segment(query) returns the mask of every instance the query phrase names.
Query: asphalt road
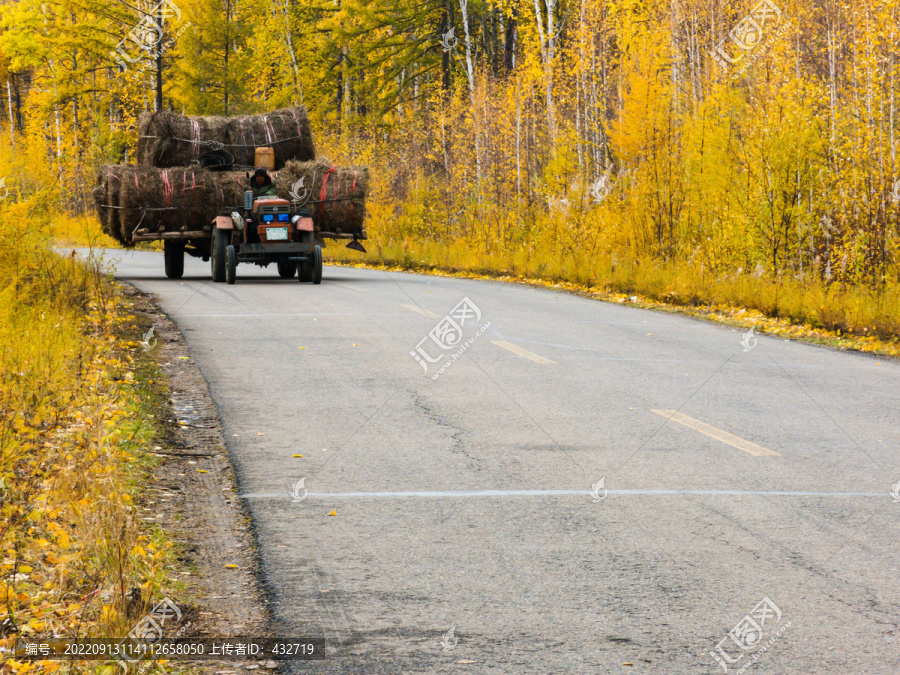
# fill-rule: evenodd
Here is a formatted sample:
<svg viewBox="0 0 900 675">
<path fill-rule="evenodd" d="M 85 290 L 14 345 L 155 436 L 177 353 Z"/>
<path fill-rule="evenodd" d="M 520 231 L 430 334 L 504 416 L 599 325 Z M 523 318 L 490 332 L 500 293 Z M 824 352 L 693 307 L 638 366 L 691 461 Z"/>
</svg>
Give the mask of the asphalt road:
<svg viewBox="0 0 900 675">
<path fill-rule="evenodd" d="M 218 405 L 242 492 L 253 518 L 266 585 L 281 635 L 326 637 L 330 646 L 327 661 L 289 665 L 290 672 L 381 673 L 709 673 L 734 672 L 773 673 L 900 673 L 898 566 L 899 504 L 890 495 L 900 478 L 900 364 L 761 336 L 742 345 L 742 332 L 685 318 L 504 283 L 327 267 L 321 287 L 278 279 L 274 269 L 240 266 L 236 286 L 211 283 L 207 265 L 189 258 L 182 281 L 165 279 L 161 253 L 111 252 L 120 278 L 153 295 L 182 331 Z"/>
</svg>

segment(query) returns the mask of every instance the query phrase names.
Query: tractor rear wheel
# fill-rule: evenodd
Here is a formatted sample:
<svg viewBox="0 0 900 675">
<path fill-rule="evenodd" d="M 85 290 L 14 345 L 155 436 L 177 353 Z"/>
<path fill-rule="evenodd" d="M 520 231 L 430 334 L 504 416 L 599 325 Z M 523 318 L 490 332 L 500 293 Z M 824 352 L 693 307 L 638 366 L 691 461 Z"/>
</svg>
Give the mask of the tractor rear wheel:
<svg viewBox="0 0 900 675">
<path fill-rule="evenodd" d="M 232 244 L 226 247 L 225 278 L 226 284 L 234 284 L 236 280 L 236 268 L 237 264 L 236 249 Z"/>
<path fill-rule="evenodd" d="M 184 242 L 176 240 L 164 240 L 164 264 L 166 277 L 172 279 L 178 279 L 182 278 L 184 269 Z"/>
<path fill-rule="evenodd" d="M 295 262 L 287 259 L 279 259 L 277 262 L 277 267 L 280 278 L 287 279 L 292 278 L 297 272 L 297 266 Z"/>
<path fill-rule="evenodd" d="M 215 282 L 221 282 L 225 281 L 226 266 L 225 265 L 226 249 L 229 244 L 231 237 L 231 231 L 216 228 L 214 232 L 212 241 L 211 270 L 212 280 Z"/>
<path fill-rule="evenodd" d="M 315 245 L 312 264 L 313 268 L 312 273 L 312 283 L 317 285 L 321 283 L 322 279 L 322 272 L 323 262 L 321 249 L 319 245 Z"/>
</svg>

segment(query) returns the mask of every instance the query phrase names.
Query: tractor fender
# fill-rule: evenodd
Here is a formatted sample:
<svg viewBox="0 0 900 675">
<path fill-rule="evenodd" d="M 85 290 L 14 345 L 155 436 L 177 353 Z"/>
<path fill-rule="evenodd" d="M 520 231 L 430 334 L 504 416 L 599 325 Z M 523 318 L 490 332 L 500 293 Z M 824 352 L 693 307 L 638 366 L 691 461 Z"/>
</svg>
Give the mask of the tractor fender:
<svg viewBox="0 0 900 675">
<path fill-rule="evenodd" d="M 216 229 L 233 230 L 234 228 L 234 224 L 231 215 L 220 215 L 216 217 L 215 222 Z"/>
<path fill-rule="evenodd" d="M 294 218 L 294 224 L 297 230 L 299 231 L 314 232 L 314 226 L 312 218 L 308 217 L 298 217 L 300 216 Z"/>
</svg>

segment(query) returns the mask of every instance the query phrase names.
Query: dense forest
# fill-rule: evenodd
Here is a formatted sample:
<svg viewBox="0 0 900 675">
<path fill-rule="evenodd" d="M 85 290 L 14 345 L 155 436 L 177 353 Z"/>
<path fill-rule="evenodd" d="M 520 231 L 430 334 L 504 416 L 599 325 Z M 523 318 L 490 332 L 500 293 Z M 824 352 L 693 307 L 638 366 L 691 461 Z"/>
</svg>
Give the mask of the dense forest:
<svg viewBox="0 0 900 675">
<path fill-rule="evenodd" d="M 461 264 L 474 255 L 480 266 L 547 273 L 592 284 L 627 264 L 632 285 L 642 286 L 634 266 L 671 265 L 720 280 L 741 277 L 789 280 L 826 289 L 837 282 L 883 296 L 897 282 L 900 199 L 897 124 L 899 2 L 895 0 L 757 2 L 621 0 L 427 0 L 413 4 L 379 0 L 166 0 L 154 3 L 22 0 L 3 5 L 0 65 L 7 90 L 2 113 L 9 126 L 6 186 L 20 196 L 53 186 L 52 199 L 67 212 L 87 213 L 96 168 L 102 163 L 132 161 L 137 117 L 144 110 L 173 110 L 190 114 L 231 115 L 305 104 L 310 112 L 319 154 L 336 161 L 369 164 L 373 175 L 368 228 L 382 255 L 449 256 Z M 646 292 L 663 290 L 646 281 Z"/>
</svg>

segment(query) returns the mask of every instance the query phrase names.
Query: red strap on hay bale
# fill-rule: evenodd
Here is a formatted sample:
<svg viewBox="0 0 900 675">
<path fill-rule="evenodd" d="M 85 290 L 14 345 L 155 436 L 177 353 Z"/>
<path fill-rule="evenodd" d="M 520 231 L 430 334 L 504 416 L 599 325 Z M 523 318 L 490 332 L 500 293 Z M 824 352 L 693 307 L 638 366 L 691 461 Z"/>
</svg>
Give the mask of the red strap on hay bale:
<svg viewBox="0 0 900 675">
<path fill-rule="evenodd" d="M 336 168 L 329 168 L 325 173 L 323 177 L 323 183 L 320 195 L 320 201 L 324 201 L 326 196 L 326 188 L 328 180 L 330 174 L 336 171 Z"/>
</svg>

